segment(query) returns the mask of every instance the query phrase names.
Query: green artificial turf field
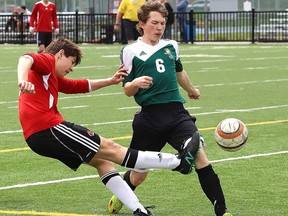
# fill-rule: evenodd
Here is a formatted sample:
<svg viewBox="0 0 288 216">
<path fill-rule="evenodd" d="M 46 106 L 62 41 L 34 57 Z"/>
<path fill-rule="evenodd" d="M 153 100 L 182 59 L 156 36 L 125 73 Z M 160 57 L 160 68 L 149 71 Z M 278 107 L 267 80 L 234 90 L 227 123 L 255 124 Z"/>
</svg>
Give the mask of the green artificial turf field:
<svg viewBox="0 0 288 216">
<path fill-rule="evenodd" d="M 288 59 L 288 44 L 257 44 L 197 45 L 179 45 L 182 62 L 194 85 L 200 89 L 202 98 L 198 101 L 189 100 L 184 91 L 182 95 L 188 101 L 185 105 L 192 115 L 197 116 L 197 126 L 209 145 L 205 150 L 215 170 L 220 178 L 226 198 L 228 208 L 234 216 L 271 216 L 288 215 L 287 187 L 288 171 Z M 0 54 L 0 162 L 0 215 L 51 215 L 55 216 L 108 215 L 107 204 L 112 194 L 108 190 L 101 182 L 96 171 L 91 167 L 82 165 L 76 173 L 57 161 L 37 155 L 27 147 L 22 135 L 17 113 L 17 99 L 18 93 L 16 69 L 19 56 L 26 52 L 36 52 L 36 45 L 1 45 Z M 58 107 L 65 119 L 85 126 L 105 137 L 110 138 L 127 147 L 131 137 L 131 123 L 134 113 L 139 109 L 133 99 L 124 95 L 121 84 L 107 87 L 86 95 L 68 95 L 60 94 Z M 135 191 L 143 205 L 156 205 L 154 212 L 156 216 L 213 216 L 213 208 L 201 190 L 196 173 L 185 176 L 167 170 L 153 170 L 144 184 Z M 99 79 L 111 76 L 117 70 L 119 63 L 119 55 L 122 45 L 80 45 L 84 53 L 83 61 L 67 77 L 78 78 Z M 225 152 L 216 145 L 213 136 L 216 125 L 223 119 L 229 117 L 238 118 L 245 122 L 249 131 L 249 138 L 245 147 L 237 152 Z M 124 216 L 133 214 L 124 206 L 119 215 Z M 175 153 L 173 149 L 167 145 L 163 151 Z M 121 173 L 126 170 L 122 167 L 116 166 Z"/>
</svg>

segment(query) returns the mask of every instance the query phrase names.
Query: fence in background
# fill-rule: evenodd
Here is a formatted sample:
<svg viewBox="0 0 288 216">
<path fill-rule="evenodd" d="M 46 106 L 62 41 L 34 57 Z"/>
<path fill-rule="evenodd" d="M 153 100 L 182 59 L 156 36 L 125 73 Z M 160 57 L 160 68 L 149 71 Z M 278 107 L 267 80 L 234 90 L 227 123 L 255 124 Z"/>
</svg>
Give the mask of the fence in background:
<svg viewBox="0 0 288 216">
<path fill-rule="evenodd" d="M 180 42 L 242 42 L 288 42 L 288 11 L 257 11 L 253 10 L 250 12 L 204 12 L 174 13 L 175 21 L 165 34 L 165 36 Z M 125 35 L 121 32 L 115 34 L 113 30 L 113 26 L 115 22 L 115 14 L 85 14 L 76 12 L 71 14 L 58 14 L 58 18 L 61 35 L 68 38 L 76 43 L 125 43 Z M 12 15 L 0 15 L 0 43 L 29 44 L 36 43 L 36 35 L 31 35 L 28 28 L 22 29 L 14 29 L 10 27 L 5 29 L 6 22 Z M 181 34 L 186 34 L 185 40 L 181 41 L 180 29 L 178 21 L 178 16 L 185 16 L 186 21 L 184 30 Z M 23 16 L 17 18 L 20 22 L 23 22 Z"/>
</svg>

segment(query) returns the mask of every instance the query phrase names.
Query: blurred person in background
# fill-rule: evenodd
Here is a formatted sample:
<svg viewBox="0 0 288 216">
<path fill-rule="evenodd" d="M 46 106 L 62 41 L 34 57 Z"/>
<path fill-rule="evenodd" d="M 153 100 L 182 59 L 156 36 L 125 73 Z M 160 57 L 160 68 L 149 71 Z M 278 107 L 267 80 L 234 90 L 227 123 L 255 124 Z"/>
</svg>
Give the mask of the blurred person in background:
<svg viewBox="0 0 288 216">
<path fill-rule="evenodd" d="M 5 32 L 9 32 L 9 30 L 12 32 L 16 32 L 17 28 L 17 24 L 19 20 L 19 13 L 18 11 L 14 11 L 11 16 L 7 21 L 5 27 Z"/>
<path fill-rule="evenodd" d="M 55 30 L 55 34 L 58 35 L 59 33 L 59 27 L 58 23 L 56 6 L 54 3 L 50 2 L 47 0 L 43 0 L 35 3 L 30 18 L 30 26 L 29 30 L 32 35 L 34 32 L 37 32 L 37 37 L 38 51 L 36 52 L 40 53 L 44 51 L 47 46 L 51 43 L 52 39 L 52 31 L 53 33 L 52 23 Z"/>
<path fill-rule="evenodd" d="M 116 19 L 114 27 L 114 31 L 117 32 L 120 30 L 121 25 L 124 29 L 125 37 L 128 43 L 130 43 L 137 39 L 140 35 L 138 31 L 136 29 L 136 25 L 138 24 L 137 11 L 140 6 L 145 3 L 145 0 L 122 0 L 117 12 Z M 121 23 L 121 18 L 122 20 L 122 26 Z"/>
<path fill-rule="evenodd" d="M 187 42 L 186 22 L 186 13 L 188 10 L 188 6 L 189 2 L 186 0 L 176 0 L 176 8 L 178 13 L 177 16 L 178 21 L 179 25 L 180 35 L 180 42 Z"/>
</svg>

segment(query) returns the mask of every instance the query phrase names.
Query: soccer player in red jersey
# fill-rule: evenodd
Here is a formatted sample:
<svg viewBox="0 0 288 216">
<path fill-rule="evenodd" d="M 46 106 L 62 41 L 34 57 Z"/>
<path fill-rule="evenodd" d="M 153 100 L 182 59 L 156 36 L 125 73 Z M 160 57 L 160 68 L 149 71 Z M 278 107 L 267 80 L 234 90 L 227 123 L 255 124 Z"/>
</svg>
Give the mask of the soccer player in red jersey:
<svg viewBox="0 0 288 216">
<path fill-rule="evenodd" d="M 38 53 L 40 53 L 44 51 L 47 46 L 51 43 L 52 39 L 52 34 L 53 30 L 52 27 L 52 23 L 53 21 L 53 26 L 55 30 L 55 34 L 59 34 L 59 28 L 56 10 L 56 6 L 54 3 L 50 2 L 47 0 L 41 0 L 43 1 L 39 1 L 34 5 L 30 19 L 30 33 L 34 33 L 35 30 L 37 33 Z"/>
<path fill-rule="evenodd" d="M 188 172 L 191 168 L 191 164 L 185 160 L 185 157 L 190 154 L 192 147 L 188 142 L 183 148 L 182 157 L 167 153 L 138 151 L 130 148 L 129 149 L 101 136 L 82 126 L 64 120 L 57 108 L 58 96 L 58 92 L 70 94 L 79 93 L 85 93 L 122 82 L 127 74 L 122 64 L 112 77 L 106 79 L 94 80 L 74 80 L 64 77 L 68 74 L 72 72 L 74 67 L 81 62 L 82 54 L 81 50 L 73 43 L 70 40 L 60 37 L 50 43 L 45 52 L 41 53 L 28 53 L 20 57 L 17 70 L 18 74 L 19 98 L 19 116 L 25 140 L 30 148 L 39 155 L 56 159 L 60 161 L 72 169 L 76 171 L 81 164 L 87 164 L 97 169 L 102 181 L 109 190 L 113 193 L 132 211 L 134 215 L 143 216 L 153 216 L 153 214 L 143 206 L 130 188 L 122 179 L 119 174 L 115 169 L 112 162 L 130 168 L 146 169 L 147 168 L 163 168 L 176 169 L 180 168 L 184 169 Z"/>
</svg>

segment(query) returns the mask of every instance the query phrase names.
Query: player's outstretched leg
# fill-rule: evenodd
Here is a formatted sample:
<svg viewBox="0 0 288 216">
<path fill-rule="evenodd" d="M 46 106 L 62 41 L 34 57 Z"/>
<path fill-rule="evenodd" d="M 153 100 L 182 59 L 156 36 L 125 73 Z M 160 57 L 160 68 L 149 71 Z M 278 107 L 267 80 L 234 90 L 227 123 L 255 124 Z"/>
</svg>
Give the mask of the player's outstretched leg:
<svg viewBox="0 0 288 216">
<path fill-rule="evenodd" d="M 196 131 L 190 138 L 186 140 L 182 146 L 180 151 L 178 155 L 178 158 L 181 159 L 181 162 L 179 166 L 172 170 L 174 171 L 178 171 L 183 174 L 188 174 L 192 172 L 194 167 L 195 167 L 195 160 L 199 151 L 200 147 L 200 135 L 198 131 Z"/>
</svg>

